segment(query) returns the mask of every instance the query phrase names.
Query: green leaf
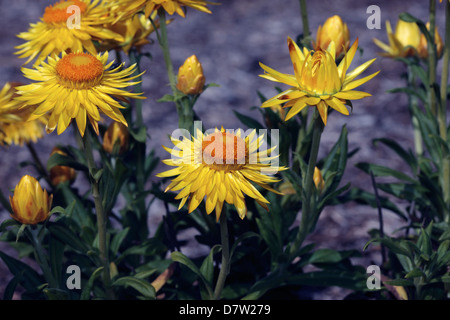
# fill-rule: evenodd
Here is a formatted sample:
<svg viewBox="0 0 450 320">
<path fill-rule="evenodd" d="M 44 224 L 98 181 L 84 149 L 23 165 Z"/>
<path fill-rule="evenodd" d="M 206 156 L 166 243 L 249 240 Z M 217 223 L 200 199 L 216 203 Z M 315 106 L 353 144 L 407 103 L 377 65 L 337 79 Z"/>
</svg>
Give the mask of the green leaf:
<svg viewBox="0 0 450 320">
<path fill-rule="evenodd" d="M 414 284 L 414 282 L 410 280 L 404 279 L 393 279 L 395 280 L 384 281 L 385 284 L 395 286 L 413 286 Z"/>
<path fill-rule="evenodd" d="M 83 164 L 74 159 L 69 156 L 64 155 L 57 153 L 53 153 L 55 154 L 51 155 L 47 162 L 47 171 L 50 171 L 53 167 L 58 166 L 65 166 L 70 167 L 76 170 L 84 171 L 88 172 L 88 168 Z"/>
<path fill-rule="evenodd" d="M 264 127 L 257 121 L 253 118 L 242 114 L 236 111 L 233 111 L 234 113 L 240 121 L 250 129 L 264 129 Z"/>
<path fill-rule="evenodd" d="M 47 227 L 51 234 L 64 243 L 70 246 L 76 250 L 85 254 L 91 249 L 86 245 L 80 238 L 80 237 L 73 232 L 68 228 L 64 226 L 54 223 L 50 223 Z"/>
<path fill-rule="evenodd" d="M 370 244 L 374 242 L 378 242 L 386 246 L 387 247 L 394 253 L 403 255 L 407 257 L 411 257 L 411 252 L 403 245 L 401 245 L 401 240 L 394 240 L 390 238 L 375 238 L 368 241 L 363 248 L 363 250 L 367 250 L 366 249 Z"/>
<path fill-rule="evenodd" d="M 388 167 L 383 166 L 364 162 L 356 163 L 356 167 L 360 169 L 369 174 L 370 174 L 371 171 L 376 177 L 394 177 L 400 180 L 409 182 L 417 184 L 417 181 L 405 174 L 401 172 Z"/>
<path fill-rule="evenodd" d="M 129 130 L 130 135 L 137 141 L 141 143 L 146 143 L 147 135 L 147 131 L 145 126 L 140 126 L 137 131 L 133 130 Z"/>
<path fill-rule="evenodd" d="M 127 227 L 125 228 L 114 235 L 111 241 L 110 245 L 110 249 L 112 256 L 118 255 L 117 254 L 123 241 L 126 237 L 130 229 L 131 228 Z"/>
<path fill-rule="evenodd" d="M 221 245 L 216 245 L 211 248 L 210 252 L 207 257 L 206 256 L 200 268 L 200 271 L 204 277 L 207 282 L 208 280 L 209 287 L 212 288 L 214 279 L 214 255 L 221 250 Z M 202 294 L 203 295 L 205 299 L 211 299 L 212 297 L 213 296 L 208 296 L 209 292 Z"/>
<path fill-rule="evenodd" d="M 158 102 L 174 102 L 175 100 L 174 96 L 169 94 L 164 95 L 162 98 L 161 98 L 156 101 Z"/>
<path fill-rule="evenodd" d="M 318 263 L 336 263 L 341 262 L 342 258 L 339 252 L 331 249 L 323 248 L 325 249 L 319 249 L 314 252 L 313 253 L 309 259 L 309 263 L 313 264 Z"/>
<path fill-rule="evenodd" d="M 417 167 L 417 160 L 411 150 L 407 151 L 399 144 L 395 141 L 391 139 L 387 138 L 378 138 L 380 139 L 375 139 L 374 138 L 373 143 L 375 146 L 378 142 L 382 143 L 388 147 L 392 150 L 409 165 L 413 172 L 415 172 Z"/>
<path fill-rule="evenodd" d="M 420 269 L 416 268 L 406 274 L 405 277 L 407 279 L 419 277 L 425 277 L 425 275 Z"/>
<path fill-rule="evenodd" d="M 201 280 L 207 289 L 210 294 L 211 297 L 212 295 L 212 289 L 208 281 L 203 274 L 199 268 L 186 256 L 180 252 L 176 251 L 171 253 L 171 257 L 173 261 L 178 262 L 186 266 L 187 267 L 197 275 Z"/>
<path fill-rule="evenodd" d="M 94 271 L 89 278 L 82 291 L 80 298 L 80 300 L 88 300 L 90 297 L 90 293 L 93 287 L 95 279 L 100 275 L 103 269 L 103 267 L 100 267 L 95 270 Z"/>
<path fill-rule="evenodd" d="M 144 280 L 131 276 L 126 276 L 116 280 L 112 285 L 113 286 L 131 287 L 133 288 L 143 295 L 144 298 L 149 300 L 153 300 L 156 298 L 156 294 L 155 290 L 152 285 L 148 282 Z"/>
<path fill-rule="evenodd" d="M 46 295 L 49 300 L 68 300 L 69 296 L 69 293 L 66 291 L 60 289 L 54 288 L 47 288 L 43 290 L 44 294 Z"/>
</svg>

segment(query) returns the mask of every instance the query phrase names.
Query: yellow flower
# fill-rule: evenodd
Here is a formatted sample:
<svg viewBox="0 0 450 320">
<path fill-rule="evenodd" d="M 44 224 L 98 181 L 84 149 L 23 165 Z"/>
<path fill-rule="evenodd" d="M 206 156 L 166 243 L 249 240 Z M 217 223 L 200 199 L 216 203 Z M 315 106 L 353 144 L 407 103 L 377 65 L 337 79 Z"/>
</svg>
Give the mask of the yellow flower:
<svg viewBox="0 0 450 320">
<path fill-rule="evenodd" d="M 188 200 L 188 213 L 193 212 L 205 198 L 206 213 L 210 214 L 215 209 L 217 221 L 220 216 L 224 202 L 235 206 L 241 219 L 246 216 L 247 210 L 244 198 L 244 194 L 250 197 L 267 210 L 267 201 L 251 182 L 263 188 L 276 193 L 281 194 L 267 184 L 280 181 L 269 175 L 286 169 L 267 162 L 277 159 L 278 155 L 271 155 L 276 146 L 268 150 L 259 150 L 263 142 L 263 136 L 255 138 L 256 129 L 243 139 L 240 129 L 236 133 L 226 132 L 223 128 L 205 136 L 199 129 L 196 137 L 192 137 L 192 141 L 188 139 L 179 140 L 172 138 L 175 147 L 172 149 L 164 147 L 171 155 L 171 159 L 162 160 L 165 164 L 176 168 L 160 173 L 157 177 L 169 177 L 176 176 L 168 186 L 166 192 L 170 190 L 177 191 L 181 190 L 174 199 L 181 200 L 179 207 L 180 210 Z"/>
<path fill-rule="evenodd" d="M 86 0 L 62 0 L 52 5 L 46 7 L 44 14 L 39 22 L 32 24 L 27 32 L 20 33 L 18 37 L 26 41 L 26 42 L 16 47 L 20 58 L 28 58 L 25 65 L 37 57 L 35 64 L 37 65 L 49 55 L 59 54 L 65 51 L 70 52 L 87 51 L 93 55 L 97 54 L 97 50 L 93 42 L 100 39 L 113 39 L 122 43 L 123 38 L 118 34 L 111 31 L 104 27 L 104 24 L 113 19 L 104 14 L 108 11 L 103 2 Z M 77 6 L 80 10 L 80 17 L 79 26 L 68 27 L 68 20 L 71 19 L 72 13 L 67 13 L 67 8 L 72 5 Z"/>
<path fill-rule="evenodd" d="M 11 206 L 13 211 L 12 218 L 23 224 L 36 224 L 45 221 L 48 217 L 50 212 L 53 196 L 53 195 L 48 196 L 47 190 L 41 188 L 40 184 L 35 178 L 25 174 L 21 179 L 15 188 L 13 197 L 9 197 Z"/>
<path fill-rule="evenodd" d="M 104 135 L 103 140 L 103 148 L 107 153 L 112 154 L 114 149 L 114 146 L 117 142 L 119 147 L 118 152 L 119 155 L 124 153 L 128 149 L 129 141 L 129 133 L 127 127 L 121 123 L 117 122 L 112 122 L 109 126 Z"/>
<path fill-rule="evenodd" d="M 373 59 L 364 63 L 356 68 L 351 72 L 347 72 L 356 52 L 358 45 L 358 38 L 354 43 L 337 67 L 335 60 L 336 54 L 334 43 L 332 41 L 326 50 L 309 51 L 305 48 L 301 51 L 295 42 L 290 38 L 288 38 L 288 44 L 290 55 L 294 69 L 294 75 L 281 73 L 261 63 L 260 66 L 264 69 L 265 73 L 259 76 L 272 81 L 279 82 L 289 85 L 290 88 L 264 102 L 261 107 L 271 107 L 275 105 L 284 103 L 284 108 L 291 107 L 285 118 L 286 122 L 307 106 L 316 106 L 325 125 L 327 121 L 328 106 L 345 115 L 350 114 L 345 106 L 349 100 L 361 99 L 365 97 L 372 96 L 367 92 L 352 90 L 371 79 L 379 73 L 379 71 L 363 78 L 358 80 L 353 80 L 370 66 L 376 60 Z"/>
<path fill-rule="evenodd" d="M 315 167 L 313 176 L 313 180 L 316 187 L 319 192 L 321 192 L 324 190 L 325 184 L 322 174 L 319 168 Z"/>
<path fill-rule="evenodd" d="M 194 95 L 202 93 L 205 83 L 205 79 L 202 66 L 195 55 L 193 55 L 187 58 L 182 66 L 180 66 L 177 79 L 177 89 L 186 94 Z"/>
<path fill-rule="evenodd" d="M 136 65 L 123 69 L 123 63 L 115 68 L 111 69 L 113 62 L 107 63 L 108 54 L 106 51 L 103 55 L 99 54 L 95 56 L 85 53 L 62 53 L 61 59 L 57 56 L 48 58 L 48 63 L 43 63 L 34 69 L 21 68 L 25 77 L 38 82 L 18 87 L 20 97 L 15 98 L 29 105 L 37 105 L 28 120 L 34 120 L 47 113 L 51 112 L 46 128 L 47 132 L 51 133 L 58 127 L 57 131 L 58 135 L 65 131 L 73 119 L 75 119 L 81 136 L 85 133 L 87 117 L 98 135 L 98 124 L 100 117 L 100 111 L 112 119 L 127 125 L 127 123 L 120 110 L 124 108 L 114 98 L 123 100 L 127 98 L 144 99 L 140 93 L 131 93 L 122 89 L 140 82 L 130 82 L 141 75 L 130 76 L 135 72 Z"/>
<path fill-rule="evenodd" d="M 49 176 L 52 185 L 56 186 L 59 184 L 67 181 L 72 182 L 74 181 L 76 177 L 76 173 L 75 169 L 67 166 L 55 166 L 50 169 Z M 54 147 L 50 155 L 52 155 L 56 153 L 66 156 L 67 154 L 60 149 L 56 147 Z"/>
<path fill-rule="evenodd" d="M 425 59 L 428 57 L 428 48 L 427 41 L 425 36 L 422 32 L 420 35 L 420 42 L 417 50 L 420 58 Z M 442 39 L 439 34 L 437 26 L 435 26 L 435 34 L 434 38 L 435 40 L 437 57 L 439 58 L 442 56 L 444 44 Z M 429 31 L 430 25 L 429 21 L 426 25 L 426 26 Z"/>
<path fill-rule="evenodd" d="M 33 121 L 26 121 L 31 112 L 30 108 L 23 108 L 20 102 L 14 99 L 17 95 L 15 88 L 21 84 L 17 83 L 6 83 L 0 92 L 0 146 L 8 146 L 13 144 L 22 146 L 25 143 L 34 142 L 43 137 L 44 131 L 45 118 L 40 118 Z"/>
<path fill-rule="evenodd" d="M 403 21 L 404 20 L 399 19 L 396 26 L 395 33 L 392 32 L 392 28 L 390 22 L 386 20 L 386 27 L 389 43 L 389 45 L 386 44 L 377 39 L 373 39 L 374 43 L 379 47 L 385 51 L 379 54 L 387 57 L 405 57 L 415 55 L 420 43 L 420 37 L 421 33 L 419 28 L 416 23 Z"/>
<path fill-rule="evenodd" d="M 111 23 L 106 25 L 107 28 L 116 33 L 121 35 L 124 41 L 118 41 L 115 39 L 99 39 L 99 51 L 108 51 L 112 49 L 122 49 L 127 55 L 132 47 L 138 50 L 144 45 L 151 42 L 147 39 L 150 34 L 155 31 L 151 21 L 142 14 L 138 13 L 125 19 L 121 20 L 116 23 Z M 156 12 L 153 12 L 152 18 L 157 28 L 159 27 L 159 23 L 156 19 Z"/>
<path fill-rule="evenodd" d="M 350 45 L 350 37 L 348 27 L 346 23 L 344 23 L 340 16 L 334 15 L 326 20 L 323 26 L 319 26 L 316 37 L 316 41 L 314 44 L 315 51 L 321 49 L 326 50 L 328 47 L 331 41 L 334 41 L 336 50 L 336 57 L 338 58 L 347 51 Z"/>
<path fill-rule="evenodd" d="M 145 16 L 149 17 L 151 13 L 155 10 L 162 8 L 170 15 L 176 13 L 182 17 L 185 17 L 185 13 L 182 7 L 190 7 L 197 10 L 207 13 L 212 13 L 207 7 L 208 4 L 217 4 L 212 2 L 201 0 L 108 0 L 109 3 L 114 4 L 118 18 L 116 20 L 122 19 L 124 17 L 131 16 L 138 12 L 143 10 L 145 12 Z"/>
</svg>

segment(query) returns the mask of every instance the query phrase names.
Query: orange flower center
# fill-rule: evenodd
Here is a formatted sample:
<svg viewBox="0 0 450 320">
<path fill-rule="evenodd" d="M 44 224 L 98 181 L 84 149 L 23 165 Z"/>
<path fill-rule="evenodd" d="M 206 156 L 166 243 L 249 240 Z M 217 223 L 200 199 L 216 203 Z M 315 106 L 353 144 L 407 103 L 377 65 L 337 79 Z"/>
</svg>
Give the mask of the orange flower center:
<svg viewBox="0 0 450 320">
<path fill-rule="evenodd" d="M 85 13 L 87 4 L 79 0 L 75 0 L 69 1 L 65 0 L 61 0 L 53 5 L 47 6 L 44 13 L 43 17 L 43 21 L 47 23 L 59 23 L 64 22 L 64 24 L 73 13 L 70 10 L 67 14 L 67 8 L 72 5 L 78 6 L 80 10 L 80 13 Z"/>
<path fill-rule="evenodd" d="M 101 61 L 92 55 L 85 53 L 71 53 L 66 55 L 57 62 L 56 67 L 56 72 L 60 77 L 63 82 L 68 82 L 69 85 L 78 84 L 84 84 L 93 85 L 98 82 L 102 75 L 104 67 Z"/>
<path fill-rule="evenodd" d="M 236 169 L 245 164 L 246 156 L 248 153 L 248 149 L 244 140 L 241 138 L 231 133 L 225 132 L 216 132 L 205 137 L 202 143 L 202 150 L 203 162 L 211 165 L 217 169 Z"/>
</svg>

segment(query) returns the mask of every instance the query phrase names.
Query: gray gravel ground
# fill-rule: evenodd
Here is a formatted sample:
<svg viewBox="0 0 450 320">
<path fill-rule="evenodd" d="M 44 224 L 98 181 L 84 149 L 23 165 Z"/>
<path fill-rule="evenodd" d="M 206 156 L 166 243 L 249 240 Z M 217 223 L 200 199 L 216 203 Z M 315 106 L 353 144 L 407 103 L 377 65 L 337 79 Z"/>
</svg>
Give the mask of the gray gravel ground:
<svg viewBox="0 0 450 320">
<path fill-rule="evenodd" d="M 286 41 L 288 36 L 294 38 L 303 31 L 298 0 L 223 0 L 221 5 L 212 7 L 212 16 L 189 9 L 186 19 L 178 17 L 168 28 L 173 62 L 176 70 L 189 55 L 196 54 L 203 66 L 207 81 L 217 83 L 220 87 L 207 89 L 197 103 L 196 110 L 206 128 L 221 127 L 236 128 L 241 126 L 233 114 L 233 109 L 248 115 L 260 116 L 249 108 L 258 105 L 257 89 L 269 97 L 275 94 L 273 83 L 257 76 L 263 72 L 258 65 L 259 61 L 283 72 L 292 73 Z M 428 1 L 378 0 L 321 0 L 307 2 L 311 30 L 315 31 L 326 18 L 335 14 L 340 15 L 348 25 L 352 43 L 357 36 L 364 51 L 362 57 L 357 55 L 353 67 L 375 57 L 379 57 L 365 74 L 381 70 L 378 76 L 362 86 L 361 90 L 369 92 L 374 96 L 354 102 L 353 112 L 349 117 L 333 112 L 323 133 L 320 155 L 325 155 L 339 135 L 342 125 L 346 124 L 349 132 L 349 149 L 360 147 L 359 151 L 349 162 L 343 183 L 350 182 L 371 191 L 370 178 L 353 166 L 357 162 L 368 161 L 401 169 L 402 164 L 384 148 L 372 146 L 371 139 L 387 136 L 412 149 L 413 140 L 405 96 L 401 94 L 388 94 L 386 90 L 403 85 L 400 75 L 404 70 L 402 64 L 376 55 L 379 50 L 372 42 L 372 37 L 387 42 L 384 20 L 389 20 L 395 25 L 399 13 L 406 11 L 426 21 Z M 177 116 L 173 105 L 169 103 L 156 103 L 157 99 L 170 91 L 160 48 L 157 43 L 146 46 L 154 58 L 145 61 L 144 66 L 147 70 L 144 76 L 143 87 L 148 98 L 144 103 L 144 117 L 151 139 L 148 143 L 163 158 L 168 156 L 160 146 L 168 142 L 167 137 L 177 126 Z M 367 230 L 377 227 L 377 211 L 371 208 L 350 204 L 326 209 L 320 219 L 316 231 L 309 240 L 317 242 L 318 246 L 342 249 L 361 249 L 368 238 Z M 9 81 L 24 81 L 20 71 L 21 64 L 25 62 L 14 55 L 14 47 L 22 43 L 15 35 L 28 29 L 28 24 L 38 21 L 45 7 L 54 1 L 0 0 L 0 86 Z M 32 173 L 29 168 L 19 169 L 18 163 L 30 158 L 26 148 L 12 147 L 1 150 L 0 165 L 0 188 L 6 194 L 13 188 L 23 174 Z M 63 144 L 73 138 L 68 131 L 59 136 L 55 132 L 37 143 L 36 147 L 42 159 L 46 159 L 54 144 Z M 366 27 L 367 7 L 373 4 L 380 6 L 382 26 L 380 30 L 370 30 Z M 331 288 L 317 295 L 316 299 L 341 299 L 347 291 L 336 288 Z M 164 210 L 157 202 L 151 209 L 149 224 L 152 226 L 160 220 Z M 385 218 L 386 232 L 392 232 L 399 224 L 397 217 L 386 211 Z M 10 274 L 0 260 L 0 297 Z M 438 13 L 437 22 L 442 36 L 443 30 L 443 5 L 438 3 Z M 196 248 L 186 248 L 185 254 L 200 254 Z M 378 259 L 376 251 L 372 256 L 365 257 L 364 263 Z M 8 216 L 3 211 L 0 215 L 0 221 Z M 184 234 L 188 239 L 193 234 Z M 9 253 L 13 253 L 10 248 L 5 248 Z"/>
</svg>

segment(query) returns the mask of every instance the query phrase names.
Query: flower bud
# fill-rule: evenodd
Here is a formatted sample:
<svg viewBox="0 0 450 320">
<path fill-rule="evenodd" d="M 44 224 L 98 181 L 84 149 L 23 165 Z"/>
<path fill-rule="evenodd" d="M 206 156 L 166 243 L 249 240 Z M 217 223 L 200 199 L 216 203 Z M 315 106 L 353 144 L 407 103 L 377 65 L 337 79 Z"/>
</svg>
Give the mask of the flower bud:
<svg viewBox="0 0 450 320">
<path fill-rule="evenodd" d="M 75 169 L 67 166 L 55 166 L 50 169 L 49 176 L 51 183 L 55 186 L 66 181 L 72 182 L 74 181 L 76 177 L 76 173 Z M 58 148 L 56 147 L 52 149 L 51 155 L 52 155 L 56 153 L 66 156 L 67 154 Z"/>
<path fill-rule="evenodd" d="M 420 30 L 416 23 L 403 21 L 404 20 L 399 19 L 396 26 L 395 33 L 395 39 L 398 40 L 403 47 L 404 52 L 402 56 L 407 56 L 414 55 L 414 49 L 417 50 L 419 46 L 420 40 Z M 410 48 L 406 48 L 409 46 Z"/>
<path fill-rule="evenodd" d="M 124 152 L 128 149 L 129 143 L 129 133 L 127 127 L 121 123 L 117 122 L 112 122 L 105 133 L 103 139 L 103 149 L 108 153 L 113 155 L 114 147 L 116 140 L 119 145 L 118 155 L 125 153 Z"/>
<path fill-rule="evenodd" d="M 15 188 L 13 197 L 9 197 L 11 206 L 13 211 L 12 218 L 23 224 L 36 224 L 44 221 L 49 217 L 53 196 L 53 195 L 48 196 L 47 190 L 41 188 L 40 184 L 35 178 L 25 174 L 21 179 Z"/>
<path fill-rule="evenodd" d="M 183 65 L 179 69 L 177 83 L 177 89 L 186 94 L 190 94 L 192 95 L 201 93 L 205 84 L 205 79 L 202 66 L 195 55 L 190 56 L 192 57 L 187 58 Z"/>
<path fill-rule="evenodd" d="M 418 50 L 419 57 L 423 59 L 427 59 L 428 57 L 428 52 L 427 41 L 425 35 L 421 32 L 419 45 L 417 50 Z M 443 43 L 442 39 L 439 34 L 437 26 L 435 26 L 435 34 L 434 38 L 436 46 L 436 53 L 438 58 L 442 57 L 443 49 Z M 426 25 L 426 26 L 429 31 L 430 25 L 429 21 Z"/>
<path fill-rule="evenodd" d="M 323 177 L 320 170 L 316 166 L 314 170 L 313 180 L 316 187 L 319 192 L 321 192 L 324 190 L 325 184 Z"/>
<path fill-rule="evenodd" d="M 316 37 L 315 50 L 323 49 L 323 51 L 327 49 L 331 41 L 334 41 L 336 50 L 336 57 L 338 57 L 345 52 L 349 48 L 350 42 L 350 36 L 348 28 L 346 23 L 344 23 L 340 16 L 334 15 L 326 20 L 323 26 L 319 26 Z"/>
</svg>

